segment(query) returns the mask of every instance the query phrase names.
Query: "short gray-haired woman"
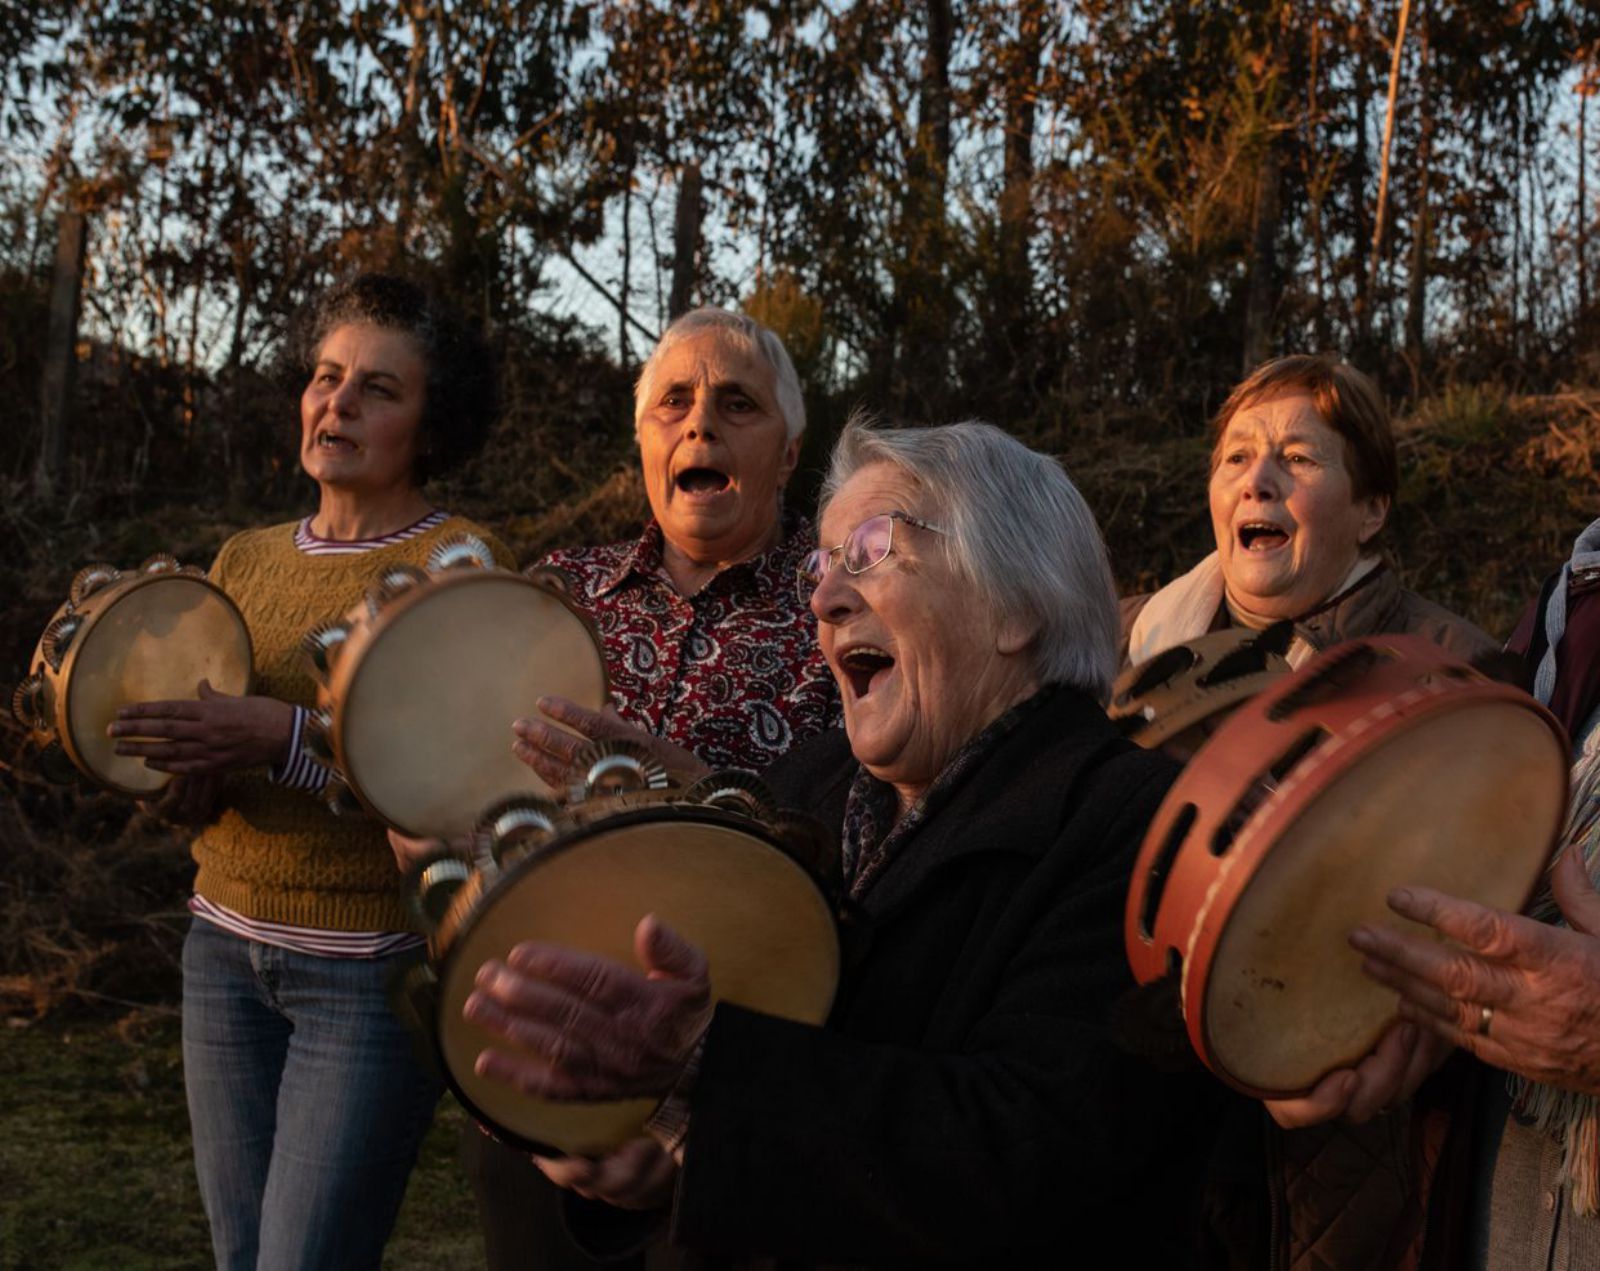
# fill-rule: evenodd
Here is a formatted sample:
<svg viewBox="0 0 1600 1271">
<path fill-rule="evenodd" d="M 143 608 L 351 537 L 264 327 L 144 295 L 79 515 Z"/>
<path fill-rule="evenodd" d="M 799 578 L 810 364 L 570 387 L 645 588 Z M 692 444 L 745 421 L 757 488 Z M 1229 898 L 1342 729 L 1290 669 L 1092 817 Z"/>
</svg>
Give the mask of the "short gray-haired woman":
<svg viewBox="0 0 1600 1271">
<path fill-rule="evenodd" d="M 890 432 L 855 421 L 839 440 L 823 494 L 820 541 L 799 575 L 844 702 L 845 727 L 798 747 L 765 774 L 780 798 L 838 827 L 845 888 L 843 980 L 826 1026 L 803 1026 L 712 1002 L 701 952 L 642 914 L 636 967 L 529 942 L 483 970 L 466 1016 L 516 1047 L 483 1051 L 478 1071 L 537 1095 L 570 1099 L 665 1096 L 653 1139 L 635 1141 L 604 1160 L 548 1160 L 545 1172 L 588 1198 L 569 1214 L 580 1229 L 609 1233 L 628 1220 L 617 1210 L 671 1207 L 673 1242 L 703 1253 L 809 1263 L 1026 1265 L 1115 1238 L 1128 1265 L 1181 1265 L 1189 1251 L 1181 1222 L 1149 1222 L 1152 1195 L 1183 1209 L 1155 1162 L 1155 1144 L 1184 1130 L 1168 1081 L 1112 1047 L 1106 1026 L 1112 1003 L 1130 985 L 1121 948 L 1121 912 L 1132 855 L 1175 770 L 1169 760 L 1123 742 L 1101 710 L 1113 669 L 1117 614 L 1104 549 L 1092 517 L 1060 466 L 984 423 Z"/>
</svg>

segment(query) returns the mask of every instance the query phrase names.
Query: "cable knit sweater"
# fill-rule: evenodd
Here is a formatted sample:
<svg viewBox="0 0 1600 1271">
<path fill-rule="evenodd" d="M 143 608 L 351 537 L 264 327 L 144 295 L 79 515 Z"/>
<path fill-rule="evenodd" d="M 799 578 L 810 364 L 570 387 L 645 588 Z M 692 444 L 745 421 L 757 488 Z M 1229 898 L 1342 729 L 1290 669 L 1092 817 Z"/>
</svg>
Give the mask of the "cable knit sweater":
<svg viewBox="0 0 1600 1271">
<path fill-rule="evenodd" d="M 201 831 L 192 848 L 198 868 L 196 893 L 250 918 L 322 929 L 360 931 L 399 930 L 406 926 L 395 865 L 381 825 L 364 817 L 336 817 L 317 796 L 273 785 L 263 770 L 230 776 L 220 817 Z M 382 569 L 397 563 L 423 564 L 439 539 L 465 531 L 485 539 L 502 565 L 512 567 L 512 555 L 480 526 L 453 516 L 435 528 L 397 544 L 354 555 L 309 556 L 294 546 L 295 522 L 244 532 L 225 542 L 211 570 L 211 578 L 237 603 L 247 623 L 254 643 L 255 692 L 299 706 L 314 706 L 315 684 L 300 652 L 301 637 L 316 623 L 341 617 L 360 601 L 369 583 Z"/>
</svg>

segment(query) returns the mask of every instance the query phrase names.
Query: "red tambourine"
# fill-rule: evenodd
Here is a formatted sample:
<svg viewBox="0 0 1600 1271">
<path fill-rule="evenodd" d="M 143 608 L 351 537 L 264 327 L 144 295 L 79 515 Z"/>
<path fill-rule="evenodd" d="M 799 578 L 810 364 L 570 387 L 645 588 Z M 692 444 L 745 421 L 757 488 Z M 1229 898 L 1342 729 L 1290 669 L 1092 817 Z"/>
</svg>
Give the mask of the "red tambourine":
<svg viewBox="0 0 1600 1271">
<path fill-rule="evenodd" d="M 1360 1061 L 1397 1017 L 1395 993 L 1366 978 L 1346 936 L 1360 924 L 1422 929 L 1391 912 L 1384 898 L 1397 885 L 1420 885 L 1514 912 L 1522 907 L 1550 858 L 1565 815 L 1569 744 L 1557 721 L 1528 695 L 1484 676 L 1418 636 L 1379 636 L 1352 641 L 1328 650 L 1241 708 L 1208 740 L 1169 791 L 1142 844 L 1126 908 L 1125 939 L 1132 970 L 1141 984 L 1176 976 L 1189 1037 L 1201 1060 L 1225 1082 L 1254 1097 L 1281 1098 L 1305 1094 L 1328 1072 Z"/>
</svg>

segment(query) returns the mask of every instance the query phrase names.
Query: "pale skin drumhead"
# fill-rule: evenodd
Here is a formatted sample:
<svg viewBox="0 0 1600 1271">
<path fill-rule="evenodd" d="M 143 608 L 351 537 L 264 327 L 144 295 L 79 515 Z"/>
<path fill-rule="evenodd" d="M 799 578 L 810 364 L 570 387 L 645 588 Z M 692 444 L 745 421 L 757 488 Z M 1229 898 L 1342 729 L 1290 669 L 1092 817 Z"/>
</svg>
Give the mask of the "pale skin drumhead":
<svg viewBox="0 0 1600 1271">
<path fill-rule="evenodd" d="M 485 572 L 404 597 L 362 653 L 342 694 L 334 729 L 347 782 L 381 817 L 412 836 L 448 838 L 470 829 L 488 806 L 513 794 L 548 794 L 548 787 L 511 752 L 513 720 L 538 717 L 538 698 L 558 694 L 596 711 L 605 704 L 605 674 L 600 653 L 585 624 L 557 598 L 515 575 Z"/>
<path fill-rule="evenodd" d="M 1562 815 L 1566 757 L 1549 725 L 1533 711 L 1505 703 L 1485 703 L 1431 715 L 1402 735 L 1403 744 L 1381 746 L 1368 753 L 1306 808 L 1266 857 L 1230 915 L 1212 961 L 1205 1002 L 1205 1028 L 1216 1066 L 1250 1088 L 1292 1094 L 1309 1090 L 1327 1071 L 1360 1059 L 1396 1017 L 1396 994 L 1365 977 L 1346 937 L 1359 924 L 1383 924 L 1416 932 L 1427 930 L 1393 915 L 1384 898 L 1394 886 L 1422 885 L 1513 912 L 1522 905 L 1543 866 Z"/>
<path fill-rule="evenodd" d="M 532 1141 L 575 1154 L 600 1154 L 641 1133 L 656 1099 L 587 1104 L 543 1102 L 473 1073 L 475 1058 L 485 1046 L 512 1047 L 462 1020 L 461 1010 L 478 968 L 487 958 L 501 958 L 521 940 L 538 940 L 593 952 L 634 968 L 633 935 L 638 921 L 652 912 L 707 954 L 716 998 L 802 1023 L 822 1023 L 830 1009 L 838 975 L 838 951 L 833 917 L 823 896 L 802 868 L 777 849 L 733 827 L 689 820 L 643 822 L 607 829 L 552 853 L 501 883 L 451 948 L 440 982 L 441 1050 L 462 1094 L 485 1119 Z"/>
<path fill-rule="evenodd" d="M 142 758 L 117 756 L 107 730 L 121 706 L 148 701 L 196 699 L 199 680 L 206 679 L 219 692 L 236 695 L 248 692 L 251 671 L 249 638 L 241 617 L 224 598 L 201 580 L 169 577 L 135 587 L 110 601 L 74 643 L 62 668 L 66 687 L 65 742 L 76 761 L 97 780 L 126 794 L 143 795 L 162 789 L 171 775 L 148 768 Z"/>
</svg>

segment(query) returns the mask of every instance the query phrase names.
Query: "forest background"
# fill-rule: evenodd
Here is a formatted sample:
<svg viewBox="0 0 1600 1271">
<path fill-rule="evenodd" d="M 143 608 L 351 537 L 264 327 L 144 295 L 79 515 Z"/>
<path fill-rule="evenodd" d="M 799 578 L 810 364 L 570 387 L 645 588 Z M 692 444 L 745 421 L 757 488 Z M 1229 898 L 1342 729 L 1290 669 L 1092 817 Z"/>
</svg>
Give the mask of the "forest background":
<svg viewBox="0 0 1600 1271">
<path fill-rule="evenodd" d="M 435 497 L 494 526 L 522 554 L 630 533 L 644 512 L 628 427 L 632 375 L 669 317 L 698 302 L 744 307 L 783 335 L 804 378 L 811 423 L 797 498 L 808 499 L 831 437 L 857 404 L 912 424 L 979 415 L 1062 459 L 1100 516 L 1123 587 L 1169 578 L 1207 550 L 1204 421 L 1244 370 L 1279 352 L 1333 349 L 1378 378 L 1398 410 L 1404 483 L 1391 548 L 1409 584 L 1504 636 L 1532 587 L 1594 514 L 1600 401 L 1591 99 L 1600 76 L 1600 16 L 1578 0 L 1080 0 L 264 0 L 6 0 L 0 37 L 0 431 L 0 680 L 15 681 L 74 569 L 96 558 L 129 565 L 158 550 L 203 564 L 228 532 L 304 513 L 313 490 L 296 469 L 296 392 L 277 359 L 291 315 L 330 280 L 369 266 L 418 274 L 484 322 L 506 368 L 506 412 L 485 454 Z M 34 1055 L 58 1064 L 67 1032 L 119 1022 L 109 1077 L 90 1067 L 81 1086 L 148 1105 L 143 1129 L 180 1120 L 169 1024 L 189 868 L 180 843 L 117 800 L 38 782 L 7 719 L 0 727 L 0 1039 L 0 1145 L 38 1130 Z M 0 1148 L 0 1266 L 112 1262 L 94 1252 L 171 1234 L 141 1227 L 129 1185 L 105 1198 L 109 1235 L 85 1236 L 56 1207 L 36 1153 Z M 81 307 L 69 354 L 50 361 L 51 287 L 57 256 L 81 268 Z M 169 1142 L 129 1160 L 176 1165 L 184 1155 Z"/>
</svg>

